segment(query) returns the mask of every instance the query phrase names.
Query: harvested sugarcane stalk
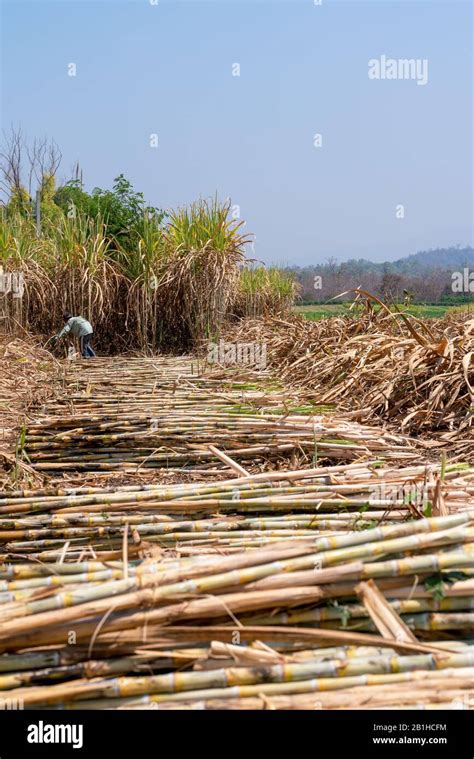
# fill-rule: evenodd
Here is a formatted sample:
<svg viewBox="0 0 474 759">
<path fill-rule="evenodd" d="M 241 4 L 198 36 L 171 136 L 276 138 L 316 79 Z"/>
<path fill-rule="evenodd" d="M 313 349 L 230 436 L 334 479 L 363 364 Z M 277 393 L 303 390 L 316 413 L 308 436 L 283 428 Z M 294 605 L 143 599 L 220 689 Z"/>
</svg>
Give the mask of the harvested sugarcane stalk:
<svg viewBox="0 0 474 759">
<path fill-rule="evenodd" d="M 26 708 L 299 708 L 360 708 L 411 708 L 422 702 L 432 707 L 473 696 L 474 468 L 457 461 L 421 461 L 419 441 L 338 414 L 313 400 L 303 405 L 303 393 L 272 387 L 269 373 L 196 370 L 187 359 L 159 358 L 92 362 L 79 368 L 73 364 L 65 374 L 66 395 L 52 400 L 30 421 L 24 443 L 29 466 L 57 477 L 44 485 L 0 491 L 0 695 L 21 701 Z M 100 477 L 110 470 L 125 477 L 99 487 Z M 181 481 L 162 479 L 171 470 Z M 141 480 L 145 470 L 159 476 Z"/>
<path fill-rule="evenodd" d="M 335 536 L 281 543 L 225 556 L 206 553 L 180 558 L 178 554 L 129 562 L 127 574 L 121 561 L 107 567 L 99 561 L 77 564 L 69 562 L 34 565 L 11 564 L 4 572 L 4 592 L 29 589 L 46 595 L 1 604 L 0 667 L 12 657 L 18 667 L 8 665 L 0 685 L 13 698 L 21 698 L 26 707 L 62 705 L 71 708 L 118 708 L 156 703 L 241 700 L 243 709 L 248 698 L 286 696 L 295 698 L 322 688 L 351 693 L 362 686 L 379 687 L 423 680 L 454 685 L 455 677 L 472 677 L 474 654 L 470 639 L 474 616 L 469 590 L 472 582 L 468 572 L 474 568 L 473 536 L 474 510 L 466 510 L 444 517 L 395 522 L 360 531 L 350 530 Z M 380 579 L 386 611 L 399 616 L 406 627 L 429 637 L 420 642 L 412 633 L 401 640 L 394 628 L 384 637 L 363 632 L 371 621 L 368 610 L 357 600 L 357 582 L 368 574 Z M 180 673 L 180 693 L 168 691 L 166 668 L 177 673 L 184 663 L 201 665 L 194 671 Z M 264 653 L 243 646 L 241 660 L 236 662 L 234 649 L 216 646 L 218 640 L 233 646 L 260 641 L 265 644 Z M 346 655 L 346 646 L 377 646 L 380 654 L 359 658 Z M 103 651 L 105 646 L 128 646 L 120 657 L 101 659 L 93 650 Z M 307 651 L 304 659 L 287 660 L 289 643 Z M 79 648 L 71 659 L 65 639 L 72 628 Z M 63 647 L 61 658 L 48 661 L 45 645 Z M 437 636 L 454 631 L 466 641 L 440 642 Z M 329 652 L 334 645 L 340 646 L 336 667 Z M 279 578 L 294 577 L 295 583 L 278 585 Z M 460 587 L 456 594 L 443 594 L 451 585 Z M 37 687 L 35 672 L 48 683 Z M 300 574 L 307 576 L 307 584 L 297 584 Z M 216 659 L 212 666 L 204 666 L 209 657 Z M 258 586 L 273 579 L 273 587 Z M 193 485 L 193 492 L 209 488 Z M 281 681 L 282 661 L 286 676 Z M 26 648 L 29 659 L 21 659 Z M 34 661 L 38 669 L 27 668 Z"/>
<path fill-rule="evenodd" d="M 181 554 L 213 548 L 223 553 L 231 553 L 246 548 L 276 544 L 284 540 L 303 542 L 312 537 L 336 538 L 347 532 L 360 533 L 378 525 L 397 525 L 429 511 L 437 481 L 437 466 L 412 466 L 399 469 L 383 468 L 370 461 L 364 464 L 314 468 L 306 470 L 262 473 L 214 483 L 204 482 L 167 486 L 158 484 L 138 487 L 129 486 L 101 491 L 93 488 L 56 490 L 19 491 L 0 494 L 0 557 L 5 561 L 18 562 L 22 556 L 49 561 L 62 558 L 64 542 L 68 543 L 65 555 L 68 560 L 82 560 L 83 553 L 92 547 L 97 557 L 121 558 L 124 532 L 128 523 L 136 539 L 130 550 L 144 554 L 150 549 L 179 547 Z M 446 466 L 443 483 L 445 503 L 455 518 L 445 524 L 461 524 L 457 517 L 471 503 L 474 486 L 474 471 L 468 468 Z"/>
<path fill-rule="evenodd" d="M 246 372 L 245 383 L 237 372 L 195 374 L 190 359 L 131 359 L 125 365 L 114 359 L 101 359 L 81 367 L 80 371 L 72 365 L 64 378 L 67 395 L 44 406 L 42 415 L 29 425 L 23 450 L 36 471 L 44 474 L 102 472 L 131 474 L 150 469 L 162 472 L 172 469 L 191 471 L 213 468 L 225 470 L 230 468 L 244 475 L 245 469 L 271 465 L 296 456 L 299 463 L 331 460 L 350 461 L 376 456 L 400 462 L 415 460 L 420 455 L 417 441 L 374 427 L 364 426 L 348 417 L 332 416 L 330 407 L 314 403 L 301 403 L 301 393 L 272 389 L 268 376 L 259 372 Z"/>
<path fill-rule="evenodd" d="M 389 604 L 375 584 L 373 580 L 360 583 L 355 589 L 357 594 L 361 599 L 374 624 L 383 636 L 391 639 L 394 638 L 401 641 L 412 642 L 416 642 L 416 638 L 406 624 L 400 618 L 393 606 Z M 421 605 L 418 601 L 417 608 Z M 460 606 L 463 608 L 463 601 Z M 465 601 L 469 606 L 469 601 Z"/>
</svg>

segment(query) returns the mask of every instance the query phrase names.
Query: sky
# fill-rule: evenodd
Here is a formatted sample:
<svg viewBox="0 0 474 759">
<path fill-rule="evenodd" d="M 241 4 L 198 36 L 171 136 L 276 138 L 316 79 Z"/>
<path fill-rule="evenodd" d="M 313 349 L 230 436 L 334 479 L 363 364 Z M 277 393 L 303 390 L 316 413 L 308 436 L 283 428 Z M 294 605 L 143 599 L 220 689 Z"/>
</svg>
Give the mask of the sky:
<svg viewBox="0 0 474 759">
<path fill-rule="evenodd" d="M 69 180 L 74 162 L 81 164 L 86 189 L 111 187 L 114 178 L 122 172 L 153 206 L 170 208 L 215 195 L 231 199 L 234 215 L 245 221 L 245 231 L 255 236 L 250 255 L 267 263 L 317 265 L 331 259 L 365 258 L 376 261 L 390 260 L 431 248 L 473 244 L 473 92 L 472 88 L 473 8 L 471 0 L 369 0 L 235 0 L 133 0 L 1 1 L 1 126 L 4 131 L 20 126 L 30 138 L 46 136 L 55 139 L 63 154 L 59 180 Z M 414 59 L 413 70 L 396 62 Z"/>
</svg>

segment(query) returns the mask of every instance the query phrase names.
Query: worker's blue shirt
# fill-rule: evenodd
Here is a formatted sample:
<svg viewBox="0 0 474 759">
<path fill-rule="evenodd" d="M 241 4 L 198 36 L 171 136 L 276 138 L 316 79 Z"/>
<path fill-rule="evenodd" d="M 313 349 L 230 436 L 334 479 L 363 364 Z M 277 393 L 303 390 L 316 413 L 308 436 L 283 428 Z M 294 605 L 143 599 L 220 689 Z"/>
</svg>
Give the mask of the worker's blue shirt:
<svg viewBox="0 0 474 759">
<path fill-rule="evenodd" d="M 91 325 L 87 320 L 80 316 L 75 317 L 71 317 L 57 336 L 58 340 L 66 334 L 70 332 L 77 337 L 82 337 L 89 335 L 93 333 L 93 329 Z"/>
</svg>

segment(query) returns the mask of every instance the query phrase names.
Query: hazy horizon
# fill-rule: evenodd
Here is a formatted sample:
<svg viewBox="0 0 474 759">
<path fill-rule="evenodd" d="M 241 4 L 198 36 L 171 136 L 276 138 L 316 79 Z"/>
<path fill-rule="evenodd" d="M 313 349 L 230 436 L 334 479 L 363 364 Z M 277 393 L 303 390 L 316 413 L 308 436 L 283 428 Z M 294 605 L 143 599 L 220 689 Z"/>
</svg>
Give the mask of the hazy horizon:
<svg viewBox="0 0 474 759">
<path fill-rule="evenodd" d="M 76 160 L 82 166 L 86 189 L 112 186 L 114 177 L 122 172 L 151 204 L 163 208 L 185 205 L 200 197 L 230 197 L 257 240 L 249 255 L 266 262 L 305 266 L 323 264 L 328 258 L 391 261 L 431 248 L 473 246 L 472 223 L 472 3 L 459 0 L 378 2 L 293 0 L 190 2 L 140 0 L 113 2 L 105 0 L 2 0 L 1 112 L 3 130 L 21 126 L 29 137 L 53 137 L 64 154 L 58 178 L 67 179 Z M 394 67 L 389 61 L 414 61 Z M 159 147 L 150 146 L 155 134 Z"/>
</svg>

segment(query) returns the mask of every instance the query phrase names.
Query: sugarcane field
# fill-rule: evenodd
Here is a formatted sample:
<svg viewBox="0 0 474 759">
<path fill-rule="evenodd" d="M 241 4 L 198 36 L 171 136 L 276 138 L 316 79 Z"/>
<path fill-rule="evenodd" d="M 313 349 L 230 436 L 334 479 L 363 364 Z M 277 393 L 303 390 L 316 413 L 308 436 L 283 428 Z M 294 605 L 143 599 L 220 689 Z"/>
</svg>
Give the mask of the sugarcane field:
<svg viewBox="0 0 474 759">
<path fill-rule="evenodd" d="M 185 251 L 178 219 L 162 234 L 178 269 L 173 290 L 194 290 L 192 318 L 169 307 L 168 259 L 150 298 L 145 278 L 129 284 L 127 308 L 143 310 L 135 325 L 149 324 L 150 336 L 123 330 L 136 344 L 116 355 L 100 336 L 108 302 L 104 281 L 81 260 L 66 275 L 82 289 L 63 288 L 65 302 L 75 302 L 75 313 L 95 314 L 95 347 L 106 355 L 84 358 L 70 345 L 50 345 L 34 331 L 35 323 L 56 319 L 50 304 L 62 306 L 57 273 L 47 277 L 38 264 L 17 259 L 11 220 L 3 220 L 10 265 L 21 266 L 25 292 L 2 294 L 3 315 L 12 326 L 2 337 L 2 488 L 0 494 L 0 697 L 20 701 L 27 708 L 97 709 L 277 709 L 472 708 L 474 661 L 474 447 L 473 443 L 474 317 L 468 309 L 429 323 L 393 309 L 361 288 L 354 293 L 354 316 L 312 322 L 291 313 L 291 298 L 277 299 L 272 291 L 259 292 L 258 313 L 252 294 L 246 298 L 240 279 L 250 273 L 243 255 L 244 239 L 226 219 L 227 207 L 201 205 L 188 212 L 198 234 L 197 214 L 206 215 L 204 234 Z M 178 315 L 182 322 L 184 353 L 154 347 L 152 331 L 158 322 L 165 341 L 167 308 L 173 321 L 168 328 L 175 341 Z M 223 278 L 237 282 L 238 306 L 232 304 L 232 290 L 221 291 L 219 304 L 209 297 Z M 214 342 L 190 331 L 197 323 L 211 325 Z M 205 246 L 205 236 L 212 223 L 224 239 Z M 38 317 L 40 292 L 49 312 Z M 194 266 L 205 249 L 205 265 Z"/>
<path fill-rule="evenodd" d="M 473 10 L 471 0 L 394 1 L 286 0 L 205 2 L 1 0 L 3 80 L 0 150 L 0 759 L 82 750 L 83 756 L 164 750 L 165 736 L 176 751 L 275 752 L 287 736 L 294 752 L 310 744 L 319 752 L 359 750 L 368 756 L 405 751 L 473 759 L 469 712 L 474 710 L 474 250 L 472 239 L 472 111 L 468 116 Z"/>
</svg>

